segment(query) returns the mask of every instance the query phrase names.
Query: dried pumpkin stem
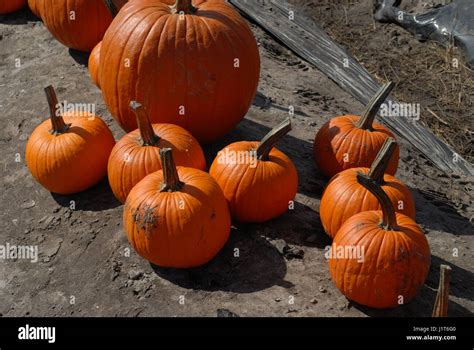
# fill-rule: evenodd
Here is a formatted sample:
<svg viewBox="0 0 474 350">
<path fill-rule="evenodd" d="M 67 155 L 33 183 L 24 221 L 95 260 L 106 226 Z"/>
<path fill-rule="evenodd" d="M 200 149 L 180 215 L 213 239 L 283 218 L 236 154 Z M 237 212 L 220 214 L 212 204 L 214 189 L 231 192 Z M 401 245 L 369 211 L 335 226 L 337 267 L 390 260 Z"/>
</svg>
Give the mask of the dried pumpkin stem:
<svg viewBox="0 0 474 350">
<path fill-rule="evenodd" d="M 175 4 L 172 7 L 172 12 L 176 13 L 191 14 L 195 13 L 198 9 L 192 5 L 192 0 L 176 0 Z"/>
<path fill-rule="evenodd" d="M 256 153 L 259 160 L 268 160 L 270 152 L 278 141 L 289 132 L 292 130 L 291 120 L 289 118 L 283 122 L 275 128 L 262 139 L 257 149 Z"/>
<path fill-rule="evenodd" d="M 373 179 L 367 175 L 358 172 L 357 177 L 358 182 L 363 186 L 375 196 L 379 202 L 382 208 L 383 216 L 383 221 L 381 225 L 383 229 L 388 230 L 394 229 L 398 226 L 397 223 L 396 214 L 392 203 L 387 194 L 383 190 L 379 184 Z"/>
<path fill-rule="evenodd" d="M 365 112 L 362 117 L 356 125 L 357 128 L 365 130 L 370 130 L 374 122 L 375 118 L 379 111 L 381 106 L 385 101 L 392 91 L 396 85 L 392 82 L 389 82 L 382 87 L 372 99 L 369 103 Z"/>
<path fill-rule="evenodd" d="M 143 106 L 139 103 L 135 101 L 130 102 L 130 107 L 134 112 L 137 118 L 138 127 L 140 132 L 143 143 L 143 146 L 155 146 L 160 139 L 160 137 L 155 134 L 154 130 L 150 121 L 145 111 Z"/>
<path fill-rule="evenodd" d="M 162 166 L 164 177 L 164 183 L 159 191 L 164 192 L 177 192 L 182 188 L 184 184 L 180 181 L 179 177 L 178 172 L 175 165 L 172 153 L 172 149 L 168 148 L 160 149 L 160 154 Z"/>
<path fill-rule="evenodd" d="M 59 135 L 65 132 L 69 129 L 70 125 L 66 124 L 60 112 L 60 108 L 56 94 L 54 88 L 51 86 L 49 86 L 44 89 L 49 107 L 50 111 L 50 118 L 52 126 L 50 133 L 54 135 Z"/>
<path fill-rule="evenodd" d="M 369 172 L 369 176 L 380 184 L 384 184 L 384 176 L 390 161 L 395 150 L 397 146 L 397 142 L 393 138 L 389 137 L 386 140 L 373 163 Z"/>
<path fill-rule="evenodd" d="M 432 315 L 434 317 L 448 317 L 449 292 L 449 287 L 451 276 L 451 272 L 452 270 L 450 266 L 444 265 L 440 265 L 440 279 L 438 291 Z"/>
</svg>

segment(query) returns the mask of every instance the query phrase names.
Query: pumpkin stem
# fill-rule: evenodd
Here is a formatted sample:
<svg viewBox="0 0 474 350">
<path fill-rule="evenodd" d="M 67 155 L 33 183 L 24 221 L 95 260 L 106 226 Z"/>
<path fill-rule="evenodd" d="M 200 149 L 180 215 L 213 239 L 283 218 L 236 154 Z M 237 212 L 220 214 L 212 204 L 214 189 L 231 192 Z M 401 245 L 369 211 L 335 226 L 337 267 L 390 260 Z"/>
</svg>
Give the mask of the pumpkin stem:
<svg viewBox="0 0 474 350">
<path fill-rule="evenodd" d="M 256 153 L 259 160 L 265 161 L 269 159 L 269 155 L 271 151 L 274 147 L 277 142 L 290 131 L 292 130 L 291 120 L 288 118 L 283 122 L 267 134 L 261 141 L 257 149 Z"/>
<path fill-rule="evenodd" d="M 380 184 L 384 184 L 384 176 L 388 166 L 391 158 L 397 146 L 397 143 L 394 138 L 390 137 L 385 140 L 385 141 L 377 156 L 372 164 L 369 172 L 369 176 Z"/>
<path fill-rule="evenodd" d="M 385 101 L 392 91 L 396 85 L 392 82 L 389 82 L 382 87 L 372 99 L 369 103 L 363 116 L 356 125 L 357 128 L 365 130 L 371 130 L 376 116 L 381 106 Z"/>
<path fill-rule="evenodd" d="M 180 181 L 179 177 L 173 157 L 171 148 L 165 148 L 160 150 L 160 154 L 163 172 L 164 178 L 164 182 L 160 190 L 162 192 L 177 192 L 182 188 L 184 184 Z"/>
<path fill-rule="evenodd" d="M 383 190 L 379 184 L 373 179 L 367 175 L 358 172 L 357 177 L 358 182 L 363 186 L 375 196 L 379 202 L 382 208 L 383 216 L 383 221 L 381 225 L 383 229 L 388 230 L 394 229 L 398 226 L 397 223 L 396 214 L 392 203 L 387 194 Z"/>
<path fill-rule="evenodd" d="M 432 315 L 432 317 L 448 317 L 449 292 L 449 287 L 451 276 L 452 267 L 445 265 L 440 265 L 440 279 L 438 291 Z"/>
<path fill-rule="evenodd" d="M 172 7 L 172 12 L 176 14 L 192 14 L 196 12 L 197 8 L 192 5 L 192 0 L 176 0 L 175 4 Z"/>
<path fill-rule="evenodd" d="M 44 89 L 49 107 L 50 111 L 50 118 L 52 126 L 50 133 L 57 136 L 66 132 L 69 128 L 71 124 L 66 124 L 60 112 L 60 108 L 56 94 L 54 88 L 51 86 L 49 86 Z"/>
<path fill-rule="evenodd" d="M 138 126 L 141 136 L 143 142 L 143 146 L 155 146 L 160 139 L 160 137 L 155 134 L 154 130 L 150 121 L 142 105 L 135 101 L 130 102 L 130 107 L 134 112 L 137 118 Z"/>
</svg>

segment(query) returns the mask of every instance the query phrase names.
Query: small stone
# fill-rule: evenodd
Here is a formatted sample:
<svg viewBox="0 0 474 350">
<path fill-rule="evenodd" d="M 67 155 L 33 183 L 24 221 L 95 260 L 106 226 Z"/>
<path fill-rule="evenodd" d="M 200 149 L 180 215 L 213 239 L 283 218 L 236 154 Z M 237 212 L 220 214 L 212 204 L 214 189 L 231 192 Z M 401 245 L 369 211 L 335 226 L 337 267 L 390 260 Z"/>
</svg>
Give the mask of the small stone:
<svg viewBox="0 0 474 350">
<path fill-rule="evenodd" d="M 218 309 L 217 312 L 217 317 L 220 318 L 236 318 L 240 317 L 238 314 L 234 313 L 229 310 L 225 309 Z"/>
<path fill-rule="evenodd" d="M 45 221 L 49 216 L 50 215 L 47 215 L 43 217 L 37 222 L 40 223 L 41 223 Z"/>
<path fill-rule="evenodd" d="M 318 302 L 319 301 L 315 298 L 311 299 L 310 303 L 313 304 L 317 304 Z"/>
<path fill-rule="evenodd" d="M 33 208 L 36 204 L 37 203 L 33 200 L 28 200 L 30 201 L 23 202 L 20 207 L 23 209 L 28 209 Z"/>
<path fill-rule="evenodd" d="M 327 293 L 327 289 L 325 287 L 321 286 L 320 285 L 319 290 L 321 293 Z"/>
<path fill-rule="evenodd" d="M 277 303 L 281 302 L 282 299 L 280 298 L 275 298 L 275 300 Z"/>
<path fill-rule="evenodd" d="M 138 280 L 143 276 L 143 272 L 136 270 L 131 270 L 128 275 L 129 279 L 132 280 Z"/>
</svg>

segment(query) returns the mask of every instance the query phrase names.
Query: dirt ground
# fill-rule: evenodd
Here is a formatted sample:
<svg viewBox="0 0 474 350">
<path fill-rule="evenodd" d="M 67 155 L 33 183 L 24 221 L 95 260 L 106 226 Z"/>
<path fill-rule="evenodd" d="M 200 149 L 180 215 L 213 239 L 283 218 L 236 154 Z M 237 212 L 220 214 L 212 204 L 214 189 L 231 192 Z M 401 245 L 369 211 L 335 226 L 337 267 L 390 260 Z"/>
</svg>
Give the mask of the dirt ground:
<svg viewBox="0 0 474 350">
<path fill-rule="evenodd" d="M 460 52 L 453 47 L 445 48 L 435 43 L 422 43 L 397 25 L 376 23 L 373 18 L 373 0 L 354 0 L 350 6 L 344 4 L 348 1 L 336 2 L 315 1 L 301 10 L 307 13 L 339 43 L 346 48 L 374 75 L 383 81 L 390 80 L 398 84 L 393 96 L 402 101 L 422 104 L 422 123 L 430 128 L 438 137 L 451 146 L 468 161 L 474 162 L 474 123 L 471 112 L 474 105 L 474 67 L 467 67 Z M 401 7 L 404 11 L 420 13 L 438 5 L 449 2 L 445 0 L 404 0 Z M 297 4 L 297 0 L 289 2 Z"/>
<path fill-rule="evenodd" d="M 361 112 L 363 107 L 320 72 L 302 61 L 258 28 L 253 26 L 260 46 L 262 69 L 259 93 L 245 120 L 224 140 L 205 149 L 209 165 L 220 148 L 234 141 L 259 139 L 273 126 L 285 118 L 290 105 L 295 106 L 294 129 L 278 146 L 294 160 L 299 172 L 300 184 L 295 209 L 269 223 L 258 225 L 234 224 L 230 241 L 216 259 L 205 267 L 187 271 L 166 270 L 154 267 L 131 251 L 122 228 L 122 207 L 114 198 L 106 180 L 87 192 L 72 196 L 53 195 L 35 183 L 24 162 L 25 146 L 30 132 L 49 115 L 42 88 L 52 83 L 56 88 L 61 101 L 97 103 L 97 110 L 119 139 L 123 133 L 107 111 L 99 91 L 90 80 L 86 67 L 87 55 L 68 50 L 52 38 L 40 21 L 26 10 L 0 18 L 0 149 L 2 156 L 0 218 L 0 244 L 39 245 L 40 258 L 38 263 L 21 260 L 0 261 L 0 316 L 231 316 L 367 316 L 430 316 L 438 284 L 440 263 L 453 267 L 451 287 L 450 316 L 472 316 L 474 309 L 474 230 L 469 218 L 474 219 L 473 179 L 444 175 L 401 139 L 401 160 L 398 174 L 413 190 L 418 211 L 417 220 L 425 231 L 431 247 L 432 264 L 428 279 L 415 300 L 397 309 L 376 311 L 349 302 L 332 284 L 323 251 L 330 243 L 322 229 L 318 214 L 320 198 L 326 182 L 315 167 L 312 157 L 312 142 L 319 127 L 331 117 L 348 112 Z M 387 31 L 398 29 L 383 28 L 369 33 L 380 41 Z M 22 65 L 17 69 L 14 64 L 19 57 Z M 234 256 L 237 247 L 241 255 Z M 72 200 L 76 209 L 69 208 Z"/>
</svg>

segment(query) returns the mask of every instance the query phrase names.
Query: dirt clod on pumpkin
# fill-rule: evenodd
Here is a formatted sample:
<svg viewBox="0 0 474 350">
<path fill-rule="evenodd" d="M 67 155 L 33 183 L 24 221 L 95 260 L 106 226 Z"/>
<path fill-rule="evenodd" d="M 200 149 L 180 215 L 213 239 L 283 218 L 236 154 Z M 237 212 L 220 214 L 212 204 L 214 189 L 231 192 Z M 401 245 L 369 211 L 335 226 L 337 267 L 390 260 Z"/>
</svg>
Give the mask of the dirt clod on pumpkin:
<svg viewBox="0 0 474 350">
<path fill-rule="evenodd" d="M 133 219 L 137 226 L 139 230 L 144 231 L 146 236 L 150 237 L 152 233 L 152 229 L 157 227 L 158 216 L 155 214 L 155 210 L 158 208 L 149 206 L 144 209 L 138 208 L 133 215 Z"/>
</svg>

